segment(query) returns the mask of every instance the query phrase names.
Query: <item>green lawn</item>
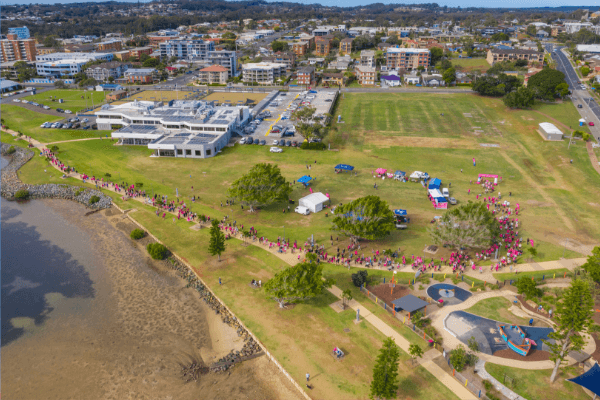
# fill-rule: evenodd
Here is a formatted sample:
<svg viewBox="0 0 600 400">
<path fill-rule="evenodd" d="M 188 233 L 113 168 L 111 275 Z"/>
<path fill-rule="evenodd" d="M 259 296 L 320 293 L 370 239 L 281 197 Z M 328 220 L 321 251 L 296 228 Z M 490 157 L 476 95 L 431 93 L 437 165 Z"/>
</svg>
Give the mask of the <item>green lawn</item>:
<svg viewBox="0 0 600 400">
<path fill-rule="evenodd" d="M 467 72 L 471 72 L 475 70 L 480 70 L 478 71 L 484 72 L 491 67 L 485 58 L 453 58 L 450 60 L 454 66 L 459 66 L 463 67 L 463 70 Z"/>
<path fill-rule="evenodd" d="M 529 279 L 533 278 L 537 281 L 552 279 L 556 276 L 556 278 L 563 278 L 565 273 L 567 277 L 572 277 L 573 273 L 568 271 L 565 267 L 560 269 L 553 269 L 542 271 L 536 271 L 518 272 L 516 275 L 513 270 L 513 272 L 502 273 L 492 274 L 496 279 L 500 281 L 509 280 L 514 280 L 519 279 L 525 277 Z"/>
<path fill-rule="evenodd" d="M 559 373 L 554 383 L 550 383 L 551 370 L 532 370 L 520 369 L 502 366 L 496 364 L 486 363 L 485 367 L 488 373 L 521 396 L 528 400 L 561 400 L 565 399 L 574 400 L 589 400 L 590 398 L 579 385 L 565 380 L 580 375 L 581 371 L 572 367 L 566 368 L 562 368 L 563 372 Z"/>
<path fill-rule="evenodd" d="M 480 301 L 473 306 L 463 311 L 465 311 L 486 318 L 501 322 L 504 322 L 512 324 L 525 325 L 528 323 L 528 319 L 518 317 L 509 311 L 507 310 L 512 306 L 509 300 L 503 297 L 495 297 L 493 298 L 488 298 Z"/>
<path fill-rule="evenodd" d="M 45 122 L 56 122 L 73 116 L 65 114 L 64 118 L 43 114 L 21 107 L 15 105 L 3 104 L 0 109 L 6 126 L 10 129 L 15 131 L 19 131 L 43 143 L 48 143 L 57 141 L 77 139 L 110 136 L 111 131 L 86 130 L 80 129 L 56 129 L 42 128 L 39 126 Z"/>
<path fill-rule="evenodd" d="M 24 99 L 46 105 L 53 109 L 60 108 L 71 111 L 75 113 L 87 108 L 92 108 L 92 104 L 97 107 L 105 101 L 106 92 L 101 92 L 72 89 L 57 89 L 55 90 L 51 90 L 31 96 L 24 97 Z M 59 99 L 64 99 L 63 103 L 58 102 Z"/>
</svg>

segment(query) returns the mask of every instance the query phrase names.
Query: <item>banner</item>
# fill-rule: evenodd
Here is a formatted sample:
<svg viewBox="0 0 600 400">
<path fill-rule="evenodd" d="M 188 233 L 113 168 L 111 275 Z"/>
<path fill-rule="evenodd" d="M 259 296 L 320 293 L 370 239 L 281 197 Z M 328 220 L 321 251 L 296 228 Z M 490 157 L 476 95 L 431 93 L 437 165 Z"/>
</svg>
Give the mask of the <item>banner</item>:
<svg viewBox="0 0 600 400">
<path fill-rule="evenodd" d="M 488 174 L 479 174 L 478 177 L 481 178 L 483 177 L 488 178 L 498 178 L 498 175 Z"/>
</svg>

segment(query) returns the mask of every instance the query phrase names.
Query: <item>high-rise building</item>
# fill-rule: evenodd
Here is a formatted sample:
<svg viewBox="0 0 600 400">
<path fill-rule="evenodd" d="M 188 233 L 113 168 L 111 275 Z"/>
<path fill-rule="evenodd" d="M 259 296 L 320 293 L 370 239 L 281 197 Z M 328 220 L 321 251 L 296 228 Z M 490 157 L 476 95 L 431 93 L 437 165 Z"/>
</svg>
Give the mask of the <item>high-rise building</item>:
<svg viewBox="0 0 600 400">
<path fill-rule="evenodd" d="M 177 57 L 179 59 L 190 60 L 191 58 L 198 57 L 203 58 L 207 57 L 209 52 L 215 50 L 213 41 L 206 41 L 199 39 L 172 39 L 159 44 L 161 58 Z"/>
<path fill-rule="evenodd" d="M 24 26 L 22 27 L 14 27 L 8 28 L 8 34 L 16 34 L 18 39 L 22 39 L 21 40 L 30 38 L 30 32 L 28 28 L 29 27 Z"/>
<path fill-rule="evenodd" d="M 386 52 L 386 64 L 387 70 L 401 69 L 410 70 L 416 70 L 420 66 L 429 69 L 431 56 L 430 55 L 430 50 L 426 49 L 398 48 L 394 47 L 392 48 L 388 48 Z"/>
<path fill-rule="evenodd" d="M 0 41 L 2 56 L 2 62 L 19 61 L 35 61 L 37 54 L 35 44 L 35 40 L 29 39 L 20 40 L 15 32 L 7 35 L 7 39 Z"/>
</svg>

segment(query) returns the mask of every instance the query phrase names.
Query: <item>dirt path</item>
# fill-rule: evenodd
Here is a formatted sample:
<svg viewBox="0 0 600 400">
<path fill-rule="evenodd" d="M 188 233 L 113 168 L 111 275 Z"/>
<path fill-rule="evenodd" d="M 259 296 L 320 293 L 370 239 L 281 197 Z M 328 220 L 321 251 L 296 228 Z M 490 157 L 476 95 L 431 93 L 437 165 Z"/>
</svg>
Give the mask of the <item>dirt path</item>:
<svg viewBox="0 0 600 400">
<path fill-rule="evenodd" d="M 554 199 L 546 193 L 542 187 L 516 162 L 511 158 L 503 151 L 499 151 L 499 154 L 516 169 L 517 169 L 530 185 L 532 187 L 540 194 L 545 201 L 553 205 L 557 214 L 563 221 L 565 225 L 569 230 L 574 231 L 575 229 L 571 220 L 567 216 L 564 211 L 560 208 L 558 206 Z"/>
<path fill-rule="evenodd" d="M 592 147 L 592 142 L 588 141 L 586 144 L 586 146 L 590 160 L 594 169 L 600 174 L 600 165 L 598 161 L 598 159 Z"/>
</svg>

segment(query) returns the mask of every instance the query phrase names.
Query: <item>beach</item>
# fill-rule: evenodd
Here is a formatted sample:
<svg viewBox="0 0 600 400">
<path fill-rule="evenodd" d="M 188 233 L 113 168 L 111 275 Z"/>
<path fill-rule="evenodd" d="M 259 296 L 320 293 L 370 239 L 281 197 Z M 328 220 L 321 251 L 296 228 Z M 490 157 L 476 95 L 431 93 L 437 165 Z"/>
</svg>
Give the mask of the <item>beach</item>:
<svg viewBox="0 0 600 400">
<path fill-rule="evenodd" d="M 128 236 L 134 226 L 118 211 L 110 208 L 85 217 L 89 210 L 77 203 L 63 200 L 35 200 L 23 205 L 2 200 L 2 274 L 3 308 L 11 303 L 11 296 L 23 296 L 30 292 L 45 299 L 45 308 L 38 307 L 21 317 L 18 310 L 9 315 L 13 319 L 3 321 L 3 333 L 10 331 L 12 335 L 2 346 L 2 391 L 5 399 L 243 399 L 299 399 L 300 395 L 265 355 L 243 362 L 225 372 L 202 375 L 198 381 L 186 383 L 181 379 L 181 365 L 196 360 L 208 365 L 234 350 L 240 350 L 244 343 L 233 328 L 223 322 L 165 262 L 152 260 L 143 248 L 145 242 L 135 243 Z M 41 261 L 32 267 L 23 266 L 11 275 L 6 266 L 11 260 L 17 264 L 18 251 Z M 5 229 L 27 233 L 7 252 L 4 247 L 7 240 Z M 56 271 L 60 278 L 49 286 L 51 271 Z M 30 247 L 19 250 L 25 242 Z M 44 244 L 37 251 L 37 242 Z"/>
</svg>

